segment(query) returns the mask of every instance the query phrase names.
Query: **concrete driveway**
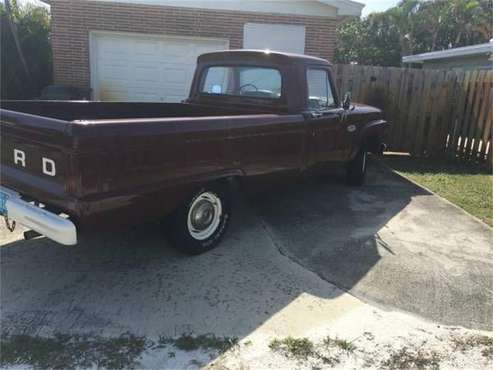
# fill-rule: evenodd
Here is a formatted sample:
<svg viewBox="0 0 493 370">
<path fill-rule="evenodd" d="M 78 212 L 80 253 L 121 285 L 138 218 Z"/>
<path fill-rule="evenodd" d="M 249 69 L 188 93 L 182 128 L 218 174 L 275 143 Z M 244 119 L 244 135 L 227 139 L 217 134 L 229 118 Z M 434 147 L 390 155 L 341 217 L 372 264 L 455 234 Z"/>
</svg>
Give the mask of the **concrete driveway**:
<svg viewBox="0 0 493 370">
<path fill-rule="evenodd" d="M 63 247 L 43 238 L 28 241 L 15 240 L 1 247 L 1 328 L 9 333 L 48 336 L 58 333 L 117 336 L 127 332 L 140 336 L 155 338 L 159 336 L 178 336 L 184 333 L 205 334 L 243 338 L 259 328 L 267 325 L 269 332 L 283 335 L 287 333 L 300 334 L 319 325 L 327 307 L 313 309 L 313 302 L 325 302 L 330 305 L 331 322 L 362 304 L 357 299 L 321 279 L 281 254 L 270 238 L 259 218 L 246 205 L 239 205 L 230 231 L 220 247 L 204 255 L 193 257 L 181 255 L 164 242 L 159 228 L 152 225 L 145 225 L 116 234 L 83 239 L 78 247 Z M 295 315 L 309 311 L 311 320 L 292 320 Z"/>
<path fill-rule="evenodd" d="M 55 332 L 72 333 L 87 333 L 112 336 L 127 332 L 145 336 L 176 335 L 189 332 L 244 337 L 261 328 L 268 334 L 297 335 L 336 321 L 364 307 L 370 311 L 373 303 L 386 310 L 398 309 L 418 314 L 442 323 L 461 325 L 472 328 L 493 329 L 493 231 L 453 206 L 373 164 L 371 168 L 368 185 L 363 188 L 347 188 L 337 176 L 331 181 L 308 181 L 248 200 L 238 201 L 231 229 L 219 248 L 202 256 L 190 257 L 177 253 L 162 240 L 159 228 L 151 224 L 124 230 L 117 234 L 84 237 L 78 247 L 63 247 L 43 238 L 28 241 L 20 240 L 20 231 L 11 234 L 1 227 L 1 329 L 13 333 L 50 335 Z"/>
<path fill-rule="evenodd" d="M 312 182 L 283 189 L 253 200 L 252 204 L 277 245 L 286 255 L 333 284 L 368 302 L 389 308 L 395 308 L 414 313 L 441 323 L 489 330 L 493 330 L 493 230 L 452 204 L 414 185 L 377 163 L 372 164 L 366 187 L 350 188 L 343 185 L 342 176 L 333 177 L 325 182 Z"/>
</svg>

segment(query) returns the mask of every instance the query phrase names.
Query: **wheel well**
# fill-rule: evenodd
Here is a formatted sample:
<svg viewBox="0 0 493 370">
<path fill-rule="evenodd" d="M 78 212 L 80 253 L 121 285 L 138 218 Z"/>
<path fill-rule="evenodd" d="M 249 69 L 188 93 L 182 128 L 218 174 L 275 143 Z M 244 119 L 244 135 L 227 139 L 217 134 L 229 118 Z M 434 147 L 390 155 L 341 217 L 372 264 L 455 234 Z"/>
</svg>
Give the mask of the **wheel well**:
<svg viewBox="0 0 493 370">
<path fill-rule="evenodd" d="M 210 182 L 209 184 L 214 184 L 219 185 L 225 189 L 226 189 L 231 193 L 235 192 L 236 191 L 241 188 L 241 177 L 239 176 L 227 176 L 229 177 L 225 177 L 219 178 Z"/>
<path fill-rule="evenodd" d="M 378 131 L 374 131 L 369 133 L 363 138 L 362 144 L 366 149 L 369 152 L 376 154 L 380 153 L 381 150 L 380 150 L 382 142 L 380 135 Z"/>
</svg>

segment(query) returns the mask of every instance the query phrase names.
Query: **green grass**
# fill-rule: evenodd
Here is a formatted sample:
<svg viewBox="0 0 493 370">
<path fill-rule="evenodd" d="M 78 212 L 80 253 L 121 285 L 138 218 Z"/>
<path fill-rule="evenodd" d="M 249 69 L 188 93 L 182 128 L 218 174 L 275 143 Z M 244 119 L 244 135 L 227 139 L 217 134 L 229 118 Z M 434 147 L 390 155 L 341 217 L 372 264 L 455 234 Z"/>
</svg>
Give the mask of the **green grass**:
<svg viewBox="0 0 493 370">
<path fill-rule="evenodd" d="M 183 351 L 193 351 L 201 349 L 204 350 L 216 350 L 220 353 L 224 353 L 234 347 L 238 344 L 238 338 L 234 337 L 217 337 L 211 334 L 195 336 L 188 334 L 184 334 L 178 338 L 160 337 L 158 343 L 158 347 L 165 347 L 169 345 L 173 345 L 176 348 Z"/>
<path fill-rule="evenodd" d="M 0 367 L 7 367 L 18 365 L 26 365 L 41 369 L 101 368 L 116 369 L 133 369 L 138 367 L 138 359 L 147 346 L 144 338 L 131 335 L 124 335 L 114 338 L 62 335 L 58 334 L 51 338 L 23 335 L 1 336 L 1 346 Z"/>
<path fill-rule="evenodd" d="M 286 357 L 295 359 L 299 361 L 304 361 L 310 359 L 315 359 L 321 361 L 323 364 L 332 366 L 340 362 L 339 357 L 322 353 L 316 345 L 308 338 L 299 338 L 287 337 L 283 339 L 275 339 L 270 342 L 269 347 L 271 351 L 281 353 Z"/>
<path fill-rule="evenodd" d="M 353 352 L 356 350 L 356 346 L 351 342 L 347 340 L 338 338 L 332 338 L 329 336 L 323 340 L 324 345 L 325 345 L 329 347 L 338 347 L 343 350 L 347 352 Z"/>
<path fill-rule="evenodd" d="M 440 369 L 440 357 L 435 351 L 428 351 L 421 349 L 415 350 L 404 347 L 396 351 L 392 351 L 388 359 L 382 361 L 381 368 L 392 369 Z"/>
<path fill-rule="evenodd" d="M 312 341 L 306 338 L 296 338 L 289 337 L 282 339 L 275 339 L 270 342 L 269 347 L 272 351 L 281 352 L 289 355 L 295 358 L 300 359 L 306 359 L 311 356 L 315 355 L 315 347 Z"/>
<path fill-rule="evenodd" d="M 238 338 L 222 337 L 217 337 L 213 335 L 202 335 L 198 336 L 186 335 L 176 338 L 161 336 L 157 343 L 144 337 L 139 337 L 129 334 L 111 338 L 96 336 L 70 335 L 57 334 L 53 337 L 46 337 L 23 335 L 5 335 L 0 335 L 0 367 L 10 367 L 16 365 L 24 365 L 31 366 L 37 369 L 71 369 L 75 368 L 134 369 L 139 368 L 139 357 L 148 349 L 162 349 L 171 346 L 181 351 L 208 350 L 215 350 L 220 353 L 224 353 L 238 344 Z M 176 353 L 171 350 L 166 353 L 170 359 L 176 357 Z"/>
<path fill-rule="evenodd" d="M 470 335 L 463 337 L 453 337 L 452 342 L 456 350 L 464 352 L 473 348 L 482 347 L 482 351 L 481 352 L 484 357 L 491 359 L 493 359 L 493 337 L 486 336 L 482 335 Z"/>
<path fill-rule="evenodd" d="M 417 159 L 409 156 L 393 155 L 385 155 L 382 161 L 399 173 L 420 184 L 462 208 L 466 211 L 482 220 L 488 225 L 493 226 L 493 175 L 487 171 L 487 169 L 481 166 L 473 164 L 463 164 L 452 161 L 441 161 L 425 159 Z"/>
</svg>

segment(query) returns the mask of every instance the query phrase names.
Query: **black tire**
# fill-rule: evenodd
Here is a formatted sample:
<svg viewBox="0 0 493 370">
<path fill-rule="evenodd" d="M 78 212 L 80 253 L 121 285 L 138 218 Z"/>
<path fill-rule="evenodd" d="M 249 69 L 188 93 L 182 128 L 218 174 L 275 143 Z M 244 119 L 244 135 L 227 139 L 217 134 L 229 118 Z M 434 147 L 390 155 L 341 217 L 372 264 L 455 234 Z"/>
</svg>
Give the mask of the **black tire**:
<svg viewBox="0 0 493 370">
<path fill-rule="evenodd" d="M 177 210 L 173 216 L 169 225 L 169 234 L 175 247 L 186 254 L 195 255 L 201 254 L 211 250 L 217 246 L 225 233 L 231 217 L 231 197 L 230 190 L 227 184 L 214 184 L 202 188 L 188 201 Z M 209 223 L 209 217 L 212 213 L 212 218 Z"/>
<path fill-rule="evenodd" d="M 362 148 L 348 165 L 346 177 L 348 184 L 352 186 L 362 186 L 365 181 L 367 169 L 367 152 L 365 148 Z"/>
</svg>

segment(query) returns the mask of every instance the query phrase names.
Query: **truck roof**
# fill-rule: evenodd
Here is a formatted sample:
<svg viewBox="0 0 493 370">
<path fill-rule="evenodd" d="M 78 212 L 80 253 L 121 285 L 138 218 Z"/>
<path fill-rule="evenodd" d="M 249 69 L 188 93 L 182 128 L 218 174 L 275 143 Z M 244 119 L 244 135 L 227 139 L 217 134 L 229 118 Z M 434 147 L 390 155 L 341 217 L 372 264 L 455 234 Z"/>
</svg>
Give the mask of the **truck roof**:
<svg viewBox="0 0 493 370">
<path fill-rule="evenodd" d="M 229 50 L 219 51 L 203 54 L 198 58 L 198 62 L 207 64 L 219 62 L 252 62 L 257 61 L 265 63 L 284 64 L 308 64 L 331 65 L 327 60 L 320 58 L 305 55 L 266 50 L 256 50 L 240 49 L 238 50 Z"/>
</svg>

